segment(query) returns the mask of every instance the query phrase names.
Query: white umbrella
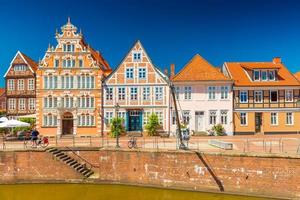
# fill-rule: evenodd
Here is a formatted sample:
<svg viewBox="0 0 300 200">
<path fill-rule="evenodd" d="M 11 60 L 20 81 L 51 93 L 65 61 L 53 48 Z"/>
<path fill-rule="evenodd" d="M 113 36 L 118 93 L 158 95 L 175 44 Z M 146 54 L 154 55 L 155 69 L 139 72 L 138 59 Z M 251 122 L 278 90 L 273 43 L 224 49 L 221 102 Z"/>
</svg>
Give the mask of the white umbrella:
<svg viewBox="0 0 300 200">
<path fill-rule="evenodd" d="M 12 119 L 13 120 L 9 120 L 2 122 L 4 123 L 0 123 L 0 128 L 8 128 L 23 127 L 28 127 L 31 125 L 28 123 L 24 122 Z"/>
<path fill-rule="evenodd" d="M 7 117 L 1 117 L 0 119 L 0 123 L 2 123 L 9 120 L 8 119 Z"/>
</svg>

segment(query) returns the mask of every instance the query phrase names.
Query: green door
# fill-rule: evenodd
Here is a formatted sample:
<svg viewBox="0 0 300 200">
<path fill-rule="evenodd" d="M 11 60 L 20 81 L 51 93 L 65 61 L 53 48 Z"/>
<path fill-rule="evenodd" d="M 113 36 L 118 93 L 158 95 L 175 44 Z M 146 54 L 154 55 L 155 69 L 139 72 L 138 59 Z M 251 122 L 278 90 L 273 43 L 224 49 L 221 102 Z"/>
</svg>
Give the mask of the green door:
<svg viewBox="0 0 300 200">
<path fill-rule="evenodd" d="M 129 111 L 129 118 L 128 122 L 129 120 L 128 129 L 130 131 L 141 131 L 142 129 L 142 125 L 141 127 L 142 121 L 141 122 L 142 118 L 142 116 L 141 118 L 142 112 L 139 110 L 133 110 Z"/>
</svg>

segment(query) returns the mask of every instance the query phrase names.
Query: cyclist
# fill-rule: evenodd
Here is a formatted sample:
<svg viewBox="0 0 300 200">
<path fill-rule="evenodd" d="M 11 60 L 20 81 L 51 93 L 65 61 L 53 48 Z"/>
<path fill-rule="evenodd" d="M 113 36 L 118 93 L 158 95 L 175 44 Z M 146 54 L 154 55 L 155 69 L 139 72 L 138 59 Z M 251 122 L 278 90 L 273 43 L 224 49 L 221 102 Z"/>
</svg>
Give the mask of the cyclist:
<svg viewBox="0 0 300 200">
<path fill-rule="evenodd" d="M 35 128 L 34 128 L 32 132 L 31 133 L 32 146 L 35 147 L 37 147 L 37 141 L 39 133 Z"/>
</svg>

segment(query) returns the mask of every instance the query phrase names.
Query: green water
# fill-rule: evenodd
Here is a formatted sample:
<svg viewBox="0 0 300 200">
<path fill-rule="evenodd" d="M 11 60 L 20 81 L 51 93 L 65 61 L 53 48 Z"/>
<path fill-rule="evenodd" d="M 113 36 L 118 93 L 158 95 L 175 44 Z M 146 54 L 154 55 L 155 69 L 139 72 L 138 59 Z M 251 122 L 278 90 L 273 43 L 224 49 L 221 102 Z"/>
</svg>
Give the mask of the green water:
<svg viewBox="0 0 300 200">
<path fill-rule="evenodd" d="M 159 189 L 132 186 L 112 185 L 103 185 L 81 184 L 22 184 L 18 185 L 0 185 L 0 200 L 71 200 L 140 200 L 207 200 L 205 199 L 214 200 L 259 200 L 264 198 L 247 197 L 241 196 L 207 193 L 193 192 L 173 190 Z"/>
</svg>

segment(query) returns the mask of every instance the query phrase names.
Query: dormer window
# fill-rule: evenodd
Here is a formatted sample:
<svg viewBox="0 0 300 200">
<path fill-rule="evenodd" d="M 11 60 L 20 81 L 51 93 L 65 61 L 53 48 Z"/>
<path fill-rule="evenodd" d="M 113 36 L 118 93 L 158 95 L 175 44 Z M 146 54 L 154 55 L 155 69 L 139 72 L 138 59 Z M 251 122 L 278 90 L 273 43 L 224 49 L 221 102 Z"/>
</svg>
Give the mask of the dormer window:
<svg viewBox="0 0 300 200">
<path fill-rule="evenodd" d="M 267 71 L 261 71 L 261 80 L 263 81 L 267 81 L 268 77 L 267 76 Z"/>
<path fill-rule="evenodd" d="M 254 73 L 253 77 L 254 81 L 259 81 L 260 79 L 260 71 L 259 70 L 255 70 Z"/>
<path fill-rule="evenodd" d="M 275 80 L 275 71 L 269 71 L 269 80 Z"/>
<path fill-rule="evenodd" d="M 15 65 L 14 67 L 14 71 L 26 71 L 27 67 L 27 66 L 22 64 L 20 65 Z"/>
<path fill-rule="evenodd" d="M 136 62 L 140 62 L 141 60 L 141 53 L 139 52 L 134 52 L 133 55 L 133 61 Z"/>
</svg>

